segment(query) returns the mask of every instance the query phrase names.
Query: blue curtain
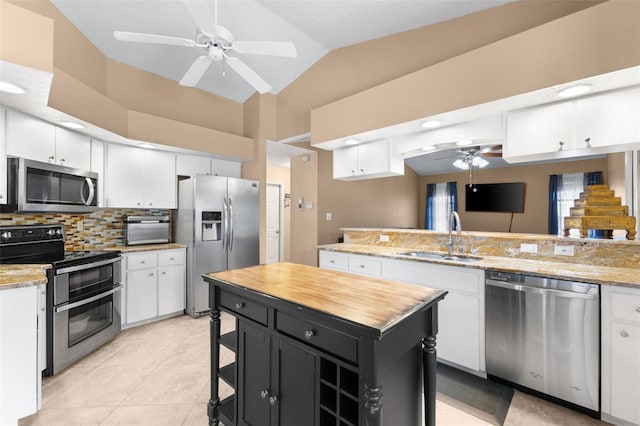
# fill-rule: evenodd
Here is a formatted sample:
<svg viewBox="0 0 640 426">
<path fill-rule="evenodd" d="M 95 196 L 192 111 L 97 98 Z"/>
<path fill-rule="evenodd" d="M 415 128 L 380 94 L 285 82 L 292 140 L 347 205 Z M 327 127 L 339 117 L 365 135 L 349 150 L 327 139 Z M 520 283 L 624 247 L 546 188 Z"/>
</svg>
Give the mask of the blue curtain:
<svg viewBox="0 0 640 426">
<path fill-rule="evenodd" d="M 558 193 L 559 175 L 550 175 L 549 190 L 548 217 L 548 233 L 550 234 L 557 235 L 558 229 L 558 216 L 557 211 L 558 197 Z"/>
<path fill-rule="evenodd" d="M 433 229 L 434 223 L 433 200 L 435 192 L 436 184 L 427 184 L 426 204 L 425 225 L 425 229 Z"/>
</svg>

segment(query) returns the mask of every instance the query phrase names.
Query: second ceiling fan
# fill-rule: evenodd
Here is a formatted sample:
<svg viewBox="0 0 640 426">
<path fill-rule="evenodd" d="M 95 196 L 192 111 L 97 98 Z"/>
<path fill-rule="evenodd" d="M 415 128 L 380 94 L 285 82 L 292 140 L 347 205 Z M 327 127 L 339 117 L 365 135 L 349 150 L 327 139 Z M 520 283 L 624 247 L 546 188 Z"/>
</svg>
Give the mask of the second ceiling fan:
<svg viewBox="0 0 640 426">
<path fill-rule="evenodd" d="M 120 41 L 148 43 L 201 48 L 206 50 L 207 54 L 199 56 L 179 81 L 180 85 L 193 87 L 198 83 L 211 64 L 215 61 L 223 61 L 260 93 L 267 93 L 273 88 L 238 57 L 227 55 L 231 52 L 286 57 L 293 58 L 298 56 L 295 45 L 290 42 L 266 41 L 236 41 L 232 33 L 227 29 L 217 24 L 217 0 L 214 3 L 214 16 L 212 17 L 206 4 L 203 0 L 182 0 L 189 14 L 195 22 L 198 28 L 195 40 L 170 36 L 120 31 L 114 31 L 114 37 Z"/>
</svg>

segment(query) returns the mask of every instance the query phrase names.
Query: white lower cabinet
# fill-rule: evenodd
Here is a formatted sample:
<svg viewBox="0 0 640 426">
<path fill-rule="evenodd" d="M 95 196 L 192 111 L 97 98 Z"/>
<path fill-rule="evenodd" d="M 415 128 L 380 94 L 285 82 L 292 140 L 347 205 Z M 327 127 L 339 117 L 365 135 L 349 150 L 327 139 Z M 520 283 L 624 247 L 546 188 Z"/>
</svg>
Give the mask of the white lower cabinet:
<svg viewBox="0 0 640 426">
<path fill-rule="evenodd" d="M 182 313 L 185 308 L 185 249 L 157 250 L 123 254 L 123 275 L 125 283 L 125 289 L 122 300 L 122 308 L 124 315 L 123 325 L 130 326 L 145 322 L 149 322 L 169 315 Z"/>
<path fill-rule="evenodd" d="M 484 271 L 480 269 L 453 266 L 415 261 L 391 259 L 374 256 L 342 253 L 324 250 L 319 251 L 319 266 L 322 268 L 346 271 L 363 275 L 380 277 L 448 291 L 447 295 L 438 305 L 438 315 L 437 354 L 439 359 L 483 376 L 485 371 L 484 288 Z"/>
<path fill-rule="evenodd" d="M 623 287 L 601 286 L 601 294 L 602 336 L 601 341 L 602 365 L 601 372 L 602 382 L 601 387 L 603 419 L 616 424 L 631 424 L 640 425 L 640 290 Z"/>
<path fill-rule="evenodd" d="M 36 413 L 40 401 L 41 381 L 41 372 L 39 364 L 39 341 L 38 328 L 39 288 L 34 286 L 0 290 L 0 425 L 17 425 L 18 419 Z"/>
</svg>

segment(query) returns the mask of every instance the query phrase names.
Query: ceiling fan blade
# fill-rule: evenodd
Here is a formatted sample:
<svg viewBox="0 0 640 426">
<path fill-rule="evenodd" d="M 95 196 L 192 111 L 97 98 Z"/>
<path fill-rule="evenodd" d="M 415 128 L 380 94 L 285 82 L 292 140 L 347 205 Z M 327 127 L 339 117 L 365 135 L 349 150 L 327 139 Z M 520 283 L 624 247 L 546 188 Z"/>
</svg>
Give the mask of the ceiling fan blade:
<svg viewBox="0 0 640 426">
<path fill-rule="evenodd" d="M 120 41 L 149 43 L 190 47 L 196 46 L 196 43 L 192 40 L 175 37 L 141 33 L 115 31 L 113 32 L 114 38 Z"/>
<path fill-rule="evenodd" d="M 226 57 L 228 65 L 242 77 L 261 94 L 271 91 L 272 87 L 242 61 L 238 58 L 234 57 Z"/>
<path fill-rule="evenodd" d="M 255 54 L 276 56 L 289 57 L 293 58 L 297 56 L 297 51 L 295 45 L 290 42 L 262 41 L 237 41 L 232 44 L 234 50 L 240 53 Z"/>
<path fill-rule="evenodd" d="M 182 78 L 179 83 L 179 85 L 192 87 L 196 85 L 200 80 L 210 65 L 214 61 L 206 55 L 204 55 L 197 58 L 196 60 Z"/>
<path fill-rule="evenodd" d="M 215 28 L 215 21 L 206 5 L 205 1 L 201 0 L 183 0 L 183 2 L 193 20 L 201 31 L 209 35 L 213 35 L 216 33 Z"/>
</svg>

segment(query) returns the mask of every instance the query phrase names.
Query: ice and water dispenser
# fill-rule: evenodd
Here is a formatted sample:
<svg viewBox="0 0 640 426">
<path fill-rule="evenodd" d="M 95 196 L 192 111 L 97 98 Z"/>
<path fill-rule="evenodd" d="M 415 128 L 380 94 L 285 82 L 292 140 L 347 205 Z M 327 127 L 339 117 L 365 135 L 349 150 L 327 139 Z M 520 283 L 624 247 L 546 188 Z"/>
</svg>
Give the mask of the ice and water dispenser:
<svg viewBox="0 0 640 426">
<path fill-rule="evenodd" d="M 219 211 L 203 211 L 201 223 L 202 223 L 202 241 L 218 241 L 222 239 L 222 213 Z"/>
</svg>

